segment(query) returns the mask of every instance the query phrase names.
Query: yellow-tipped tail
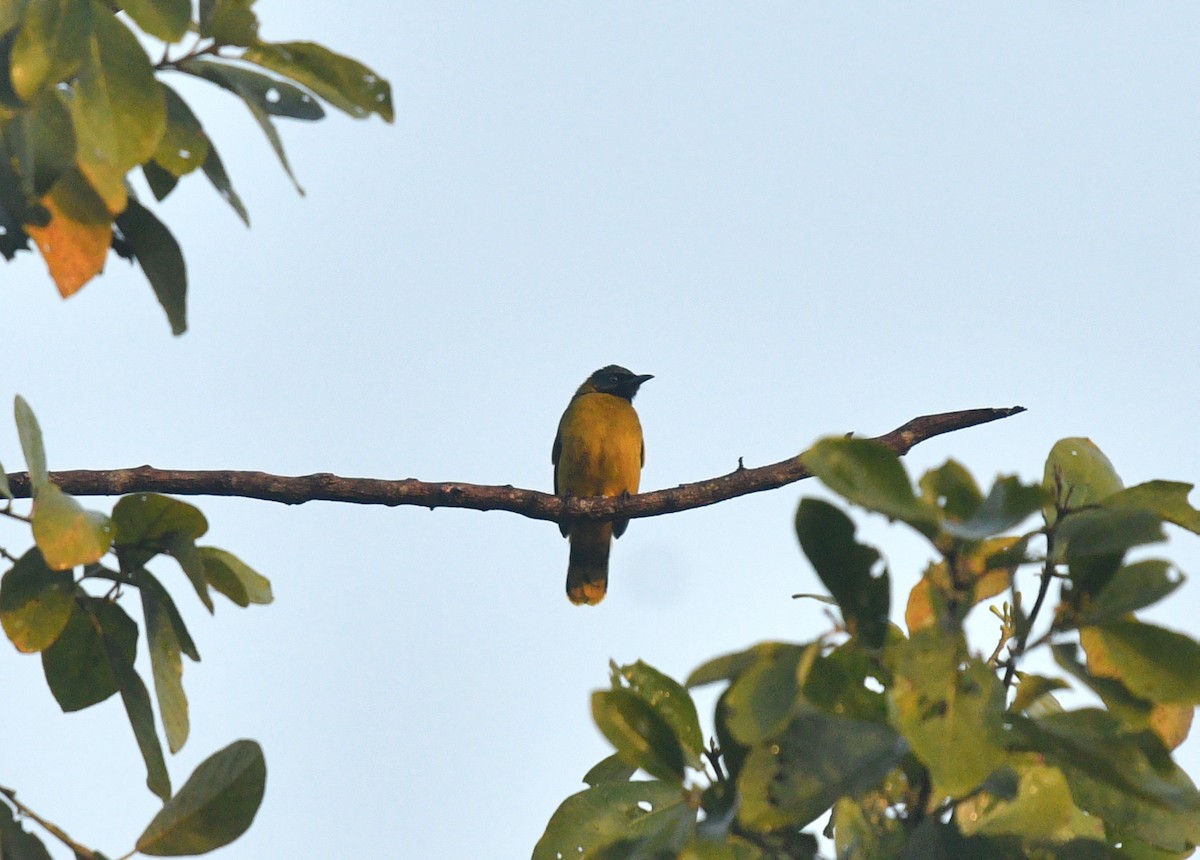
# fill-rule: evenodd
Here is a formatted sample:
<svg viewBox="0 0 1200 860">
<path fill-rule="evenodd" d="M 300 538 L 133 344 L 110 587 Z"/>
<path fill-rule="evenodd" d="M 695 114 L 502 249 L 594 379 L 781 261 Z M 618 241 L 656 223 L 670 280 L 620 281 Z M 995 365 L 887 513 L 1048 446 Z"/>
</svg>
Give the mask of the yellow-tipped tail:
<svg viewBox="0 0 1200 860">
<path fill-rule="evenodd" d="M 604 598 L 607 587 L 609 554 L 612 538 L 612 524 L 607 523 L 578 523 L 572 526 L 570 533 L 570 553 L 566 584 L 567 597 L 575 604 L 596 605 Z"/>
</svg>

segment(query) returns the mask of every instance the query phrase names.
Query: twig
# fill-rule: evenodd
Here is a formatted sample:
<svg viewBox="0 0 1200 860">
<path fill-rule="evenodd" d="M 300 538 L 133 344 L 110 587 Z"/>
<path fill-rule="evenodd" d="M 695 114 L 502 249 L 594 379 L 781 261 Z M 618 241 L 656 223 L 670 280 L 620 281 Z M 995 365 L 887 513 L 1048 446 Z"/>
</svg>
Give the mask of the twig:
<svg viewBox="0 0 1200 860">
<path fill-rule="evenodd" d="M 59 827 L 53 823 L 41 817 L 32 810 L 16 799 L 16 790 L 0 786 L 0 791 L 15 808 L 23 815 L 34 821 L 75 853 L 76 857 L 85 860 L 95 860 L 99 856 L 93 850 L 75 841 Z"/>
<path fill-rule="evenodd" d="M 394 506 L 403 505 L 509 511 L 539 520 L 637 518 L 654 516 L 706 506 L 747 494 L 775 489 L 812 476 L 797 456 L 772 465 L 739 469 L 721 477 L 627 497 L 565 498 L 537 491 L 505 486 L 492 486 L 455 482 L 431 483 L 414 479 L 394 480 L 342 477 L 327 473 L 290 477 L 250 471 L 197 471 L 156 469 L 148 465 L 117 470 L 77 470 L 53 472 L 49 478 L 66 492 L 79 496 L 158 492 L 184 496 L 201 495 L 251 498 L 290 504 L 324 501 Z M 1019 407 L 969 410 L 918 417 L 875 440 L 901 455 L 928 438 L 1019 414 L 1025 409 Z M 26 499 L 30 491 L 28 473 L 8 475 L 12 494 Z"/>
</svg>

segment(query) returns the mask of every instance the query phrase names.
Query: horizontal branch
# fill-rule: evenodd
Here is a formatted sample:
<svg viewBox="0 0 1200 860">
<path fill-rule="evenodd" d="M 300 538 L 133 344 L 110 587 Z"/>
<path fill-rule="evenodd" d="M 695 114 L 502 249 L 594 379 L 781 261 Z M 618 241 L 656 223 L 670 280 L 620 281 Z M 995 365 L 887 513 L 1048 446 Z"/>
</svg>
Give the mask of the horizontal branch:
<svg viewBox="0 0 1200 860">
<path fill-rule="evenodd" d="M 51 472 L 50 479 L 65 491 L 78 496 L 153 492 L 185 496 L 199 495 L 243 497 L 290 504 L 323 501 L 392 506 L 405 505 L 507 511 L 542 520 L 626 518 L 648 517 L 706 506 L 743 495 L 771 490 L 812 476 L 796 456 L 768 466 L 747 469 L 740 464 L 735 471 L 716 478 L 626 497 L 564 498 L 542 492 L 506 486 L 477 485 L 457 482 L 430 483 L 414 479 L 394 480 L 342 477 L 327 473 L 290 477 L 259 472 L 226 470 L 208 471 L 166 470 L 148 466 L 111 470 L 76 470 Z M 1025 410 L 1024 407 L 966 410 L 918 417 L 876 439 L 901 456 L 920 442 L 942 434 L 1012 416 Z M 10 487 L 17 498 L 30 497 L 28 473 L 9 474 Z"/>
</svg>

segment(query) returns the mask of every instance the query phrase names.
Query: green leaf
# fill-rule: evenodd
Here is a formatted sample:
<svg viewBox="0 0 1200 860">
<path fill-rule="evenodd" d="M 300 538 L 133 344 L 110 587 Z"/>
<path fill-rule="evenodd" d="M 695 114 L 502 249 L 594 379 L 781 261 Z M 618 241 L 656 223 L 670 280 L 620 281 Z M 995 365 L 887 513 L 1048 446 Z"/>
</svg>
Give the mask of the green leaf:
<svg viewBox="0 0 1200 860">
<path fill-rule="evenodd" d="M 174 557 L 189 580 L 201 601 L 210 613 L 214 613 L 214 604 L 209 589 L 209 568 L 205 563 L 203 555 L 190 536 L 179 531 L 170 535 L 167 542 L 167 551 Z M 239 585 L 238 595 L 245 595 L 245 589 Z"/>
<path fill-rule="evenodd" d="M 807 645 L 787 645 L 767 651 L 763 657 L 740 674 L 730 687 L 723 699 L 725 709 L 724 720 L 732 736 L 741 743 L 749 745 L 773 737 L 785 728 L 797 707 L 802 703 L 800 694 L 803 678 L 819 651 L 819 644 Z"/>
<path fill-rule="evenodd" d="M 1044 511 L 1047 524 L 1053 525 L 1057 517 L 1056 505 L 1063 508 L 1076 509 L 1095 504 L 1123 488 L 1123 484 L 1109 460 L 1090 439 L 1079 437 L 1061 439 L 1052 448 L 1044 468 L 1043 487 L 1056 504 L 1046 504 Z"/>
<path fill-rule="evenodd" d="M 114 216 L 124 210 L 127 198 L 124 182 L 125 173 L 153 156 L 166 127 L 165 101 L 149 59 L 134 34 L 111 14 L 100 13 L 95 16 L 93 31 L 89 35 L 77 79 L 71 110 L 77 137 L 77 160 L 80 168 Z"/>
<path fill-rule="evenodd" d="M 250 226 L 248 213 L 242 201 L 233 188 L 216 148 L 210 141 L 208 154 L 202 167 L 203 171 L 221 197 L 226 200 L 246 226 Z"/>
<path fill-rule="evenodd" d="M 171 598 L 161 584 L 148 571 L 142 570 L 135 575 L 139 587 L 147 634 L 147 641 L 160 716 L 171 752 L 176 753 L 184 746 L 189 733 L 188 703 L 182 684 L 182 650 L 180 629 L 194 654 L 195 647 Z"/>
<path fill-rule="evenodd" d="M 200 36 L 211 38 L 218 44 L 246 47 L 253 44 L 258 40 L 258 21 L 251 8 L 256 0 L 200 0 L 199 9 Z"/>
<path fill-rule="evenodd" d="M 164 168 L 155 161 L 151 160 L 146 162 L 141 166 L 145 178 L 156 200 L 161 202 L 171 193 L 178 184 L 178 177 Z"/>
<path fill-rule="evenodd" d="M 238 605 L 244 607 L 250 604 L 268 604 L 274 601 L 269 581 L 232 554 L 226 551 L 212 547 L 200 547 L 199 551 L 209 584 L 216 590 Z"/>
<path fill-rule="evenodd" d="M 582 779 L 587 785 L 592 786 L 608 782 L 627 782 L 636 771 L 636 767 L 626 764 L 619 755 L 614 753 L 599 762 L 591 768 Z"/>
<path fill-rule="evenodd" d="M 699 767 L 699 756 L 704 752 L 704 742 L 694 702 L 682 685 L 640 660 L 635 663 L 619 667 L 619 673 L 628 683 L 630 689 L 642 698 L 669 724 L 688 755 L 690 765 Z"/>
<path fill-rule="evenodd" d="M 282 141 L 270 117 L 274 106 L 263 87 L 281 87 L 282 83 L 263 76 L 257 76 L 270 85 L 261 82 L 251 85 L 246 78 L 254 73 L 224 64 L 198 58 L 180 62 L 179 70 L 203 77 L 228 88 L 240 96 L 267 138 L 283 168 L 299 194 L 304 195 L 304 191 L 297 181 L 286 156 Z"/>
<path fill-rule="evenodd" d="M 14 414 L 21 447 L 30 477 L 31 487 L 35 493 L 44 485 L 49 482 L 46 456 L 41 429 L 35 415 L 26 401 L 18 393 L 14 400 Z"/>
<path fill-rule="evenodd" d="M 265 790 L 266 766 L 261 747 L 253 740 L 238 740 L 211 756 L 199 765 L 177 794 L 168 800 L 137 841 L 136 850 L 152 856 L 175 856 L 199 854 L 214 850 L 234 841 L 248 829 L 258 810 Z"/>
<path fill-rule="evenodd" d="M 70 77 L 77 67 L 92 25 L 92 8 L 86 0 L 41 0 L 26 6 L 22 25 L 12 46 L 9 71 L 13 90 L 22 101 L 29 103 L 38 92 Z"/>
<path fill-rule="evenodd" d="M 1027 673 L 1019 673 L 1020 680 L 1015 696 L 1009 708 L 1012 713 L 1023 713 L 1044 697 L 1051 694 L 1056 690 L 1069 689 L 1069 685 L 1064 681 L 1058 678 L 1053 678 Z"/>
<path fill-rule="evenodd" d="M 73 611 L 75 586 L 71 570 L 53 570 L 47 566 L 39 550 L 34 547 L 24 554 L 0 579 L 0 621 L 6 634 L 20 652 L 29 653 L 41 651 L 51 646 L 64 630 Z"/>
<path fill-rule="evenodd" d="M 1093 627 L 1103 643 L 1110 661 L 1117 669 L 1124 684 L 1134 693 L 1152 701 L 1164 703 L 1200 704 L 1200 643 L 1182 634 L 1134 620 L 1117 620 Z"/>
<path fill-rule="evenodd" d="M 655 824 L 653 816 L 684 806 L 684 795 L 678 785 L 655 781 L 632 781 L 603 783 L 568 797 L 556 810 L 533 851 L 532 860 L 553 860 L 590 856 L 592 851 L 624 838 L 642 835 L 642 830 Z"/>
<path fill-rule="evenodd" d="M 976 657 L 967 658 L 960 640 L 942 633 L 940 627 L 931 627 L 888 649 L 894 664 L 895 678 L 891 692 L 895 721 L 919 758 L 927 765 L 938 792 L 960 797 L 977 788 L 989 775 L 1007 761 L 1003 720 L 1005 690 L 990 668 Z"/>
<path fill-rule="evenodd" d="M 1023 761 L 1018 767 L 1019 781 L 1016 796 L 1011 799 L 999 799 L 984 795 L 959 805 L 955 819 L 964 835 L 1016 835 L 1035 840 L 1059 840 L 1062 833 L 1070 826 L 1075 809 L 1069 785 L 1062 771 L 1057 768 Z M 1103 839 L 1103 828 L 1099 821 L 1094 823 L 1100 830 L 1098 837 Z"/>
<path fill-rule="evenodd" d="M 25 831 L 15 819 L 8 805 L 0 802 L 0 854 L 7 860 L 52 860 L 51 856 L 41 841 L 33 834 Z"/>
<path fill-rule="evenodd" d="M 842 716 L 882 723 L 887 721 L 886 697 L 877 690 L 890 685 L 890 678 L 885 668 L 851 640 L 823 656 L 816 656 L 807 672 L 802 689 L 803 697 L 806 702 L 824 711 Z"/>
<path fill-rule="evenodd" d="M 1055 534 L 1057 557 L 1067 561 L 1122 553 L 1133 547 L 1166 540 L 1159 516 L 1145 510 L 1098 508 L 1071 512 L 1058 523 Z"/>
<path fill-rule="evenodd" d="M 51 483 L 44 483 L 34 494 L 32 525 L 34 538 L 47 564 L 57 571 L 96 561 L 107 552 L 112 543 L 114 531 L 111 519 L 103 513 L 86 510 L 73 498 Z"/>
<path fill-rule="evenodd" d="M 186 300 L 187 280 L 186 265 L 179 245 L 169 230 L 158 218 L 135 199 L 129 198 L 126 210 L 116 217 L 116 224 L 132 249 L 133 253 L 152 287 L 156 297 L 166 313 L 173 335 L 180 335 L 186 331 Z"/>
<path fill-rule="evenodd" d="M 1137 730 L 1146 728 L 1149 724 L 1153 703 L 1136 695 L 1122 683 L 1110 666 L 1104 665 L 1108 655 L 1098 653 L 1104 645 L 1095 641 L 1095 632 L 1089 628 L 1080 631 L 1081 644 L 1087 657 L 1087 666 L 1079 661 L 1077 646 L 1073 643 L 1057 643 L 1051 646 L 1052 654 L 1057 664 L 1096 693 L 1108 710 L 1109 714 L 1124 726 Z"/>
<path fill-rule="evenodd" d="M 160 82 L 167 113 L 167 123 L 165 131 L 154 153 L 154 163 L 177 177 L 183 176 L 201 167 L 208 156 L 210 141 L 201 124 L 186 102 L 170 87 Z"/>
<path fill-rule="evenodd" d="M 1022 484 L 1017 477 L 1006 477 L 997 479 L 987 497 L 969 518 L 960 523 L 947 522 L 943 527 L 948 534 L 963 540 L 980 540 L 1001 533 L 1018 525 L 1042 507 L 1045 494 L 1040 486 Z"/>
<path fill-rule="evenodd" d="M 10 501 L 14 501 L 15 499 L 10 488 L 7 476 L 2 463 L 0 463 L 0 497 L 6 498 Z"/>
<path fill-rule="evenodd" d="M 62 92 L 55 90 L 41 92 L 22 116 L 14 119 L 12 128 L 16 131 L 17 118 L 23 120 L 23 128 L 26 147 L 23 157 L 22 173 L 32 179 L 32 192 L 39 196 L 48 193 L 59 177 L 73 166 L 75 158 L 75 136 L 69 111 Z"/>
<path fill-rule="evenodd" d="M 139 566 L 154 555 L 167 549 L 170 536 L 177 533 L 185 535 L 193 540 L 201 537 L 208 531 L 208 523 L 202 512 L 193 505 L 167 496 L 154 493 L 136 493 L 121 497 L 113 508 L 113 521 L 116 527 L 115 545 L 119 548 L 139 548 L 152 551 L 148 555 L 132 560 Z"/>
<path fill-rule="evenodd" d="M 683 747 L 669 723 L 642 698 L 630 690 L 617 689 L 595 692 L 592 697 L 592 713 L 597 726 L 627 764 L 634 765 L 661 779 L 679 784 L 683 780 L 685 763 Z"/>
<path fill-rule="evenodd" d="M 1194 485 L 1177 482 L 1154 480 L 1119 491 L 1104 499 L 1103 506 L 1113 508 L 1133 508 L 1148 511 L 1165 520 L 1195 533 L 1200 533 L 1200 511 L 1192 507 L 1187 498 Z"/>
<path fill-rule="evenodd" d="M 753 746 L 738 778 L 738 786 L 741 797 L 738 820 L 753 831 L 805 826 L 818 817 L 841 796 L 858 794 L 874 787 L 897 765 L 906 752 L 906 745 L 891 728 L 873 723 L 843 718 L 817 711 L 806 711 L 795 716 L 784 733 L 775 740 Z"/>
<path fill-rule="evenodd" d="M 1182 772 L 1170 762 L 1160 741 L 1149 731 L 1134 735 L 1122 732 L 1120 722 L 1107 712 L 1092 707 L 1050 714 L 1036 719 L 1014 717 L 1014 740 L 1019 739 L 1025 748 L 1043 755 L 1047 761 L 1062 768 L 1074 788 L 1077 775 L 1083 775 L 1160 808 L 1195 815 L 1200 809 L 1200 794 Z M 1077 793 L 1075 802 L 1086 810 L 1093 811 Z M 1154 760 L 1148 757 L 1147 746 L 1155 747 Z"/>
<path fill-rule="evenodd" d="M 165 42 L 172 43 L 180 41 L 187 32 L 191 17 L 191 0 L 120 0 L 121 7 L 143 31 Z"/>
<path fill-rule="evenodd" d="M 201 57 L 186 60 L 180 64 L 179 71 L 202 78 L 240 97 L 260 110 L 265 114 L 309 121 L 319 120 L 325 116 L 324 110 L 311 94 L 293 84 L 251 69 Z"/>
<path fill-rule="evenodd" d="M 1120 567 L 1100 592 L 1085 603 L 1077 622 L 1082 626 L 1102 624 L 1117 619 L 1158 602 L 1177 589 L 1184 582 L 1184 577 L 1167 561 L 1151 559 Z"/>
<path fill-rule="evenodd" d="M 248 48 L 241 59 L 261 66 L 300 83 L 334 106 L 354 117 L 361 119 L 377 112 L 386 122 L 392 122 L 394 118 L 390 84 L 365 65 L 312 42 L 286 42 L 282 43 L 259 43 Z"/>
<path fill-rule="evenodd" d="M 170 781 L 159 741 L 155 729 L 153 711 L 147 689 L 134 668 L 133 662 L 126 650 L 123 637 L 117 635 L 102 624 L 102 615 L 95 611 L 95 603 L 81 604 L 88 610 L 93 624 L 101 627 L 101 643 L 147 769 L 147 786 L 156 795 L 165 801 L 171 796 Z"/>
<path fill-rule="evenodd" d="M 132 666 L 135 659 L 138 627 L 118 605 L 101 599 L 83 596 L 76 604 L 67 625 L 54 644 L 42 653 L 42 666 L 47 683 L 61 709 L 66 712 L 78 711 L 105 700 L 118 691 L 118 686 L 101 633 L 116 644 L 120 662 Z"/>
<path fill-rule="evenodd" d="M 928 471 L 921 477 L 919 484 L 924 502 L 941 508 L 948 517 L 961 522 L 971 517 L 983 501 L 983 495 L 974 478 L 963 465 L 953 460 L 949 460 L 937 469 Z"/>
<path fill-rule="evenodd" d="M 736 678 L 747 669 L 762 659 L 769 659 L 771 654 L 778 649 L 787 649 L 797 647 L 788 643 L 763 642 L 744 650 L 721 656 L 708 661 L 693 671 L 685 682 L 685 687 L 692 688 L 724 680 L 731 680 Z"/>
<path fill-rule="evenodd" d="M 26 12 L 27 0 L 9 0 L 9 2 L 0 3 L 0 35 L 7 34 L 21 24 Z"/>
<path fill-rule="evenodd" d="M 863 439 L 830 438 L 821 440 L 801 455 L 802 463 L 836 493 L 865 508 L 905 522 L 927 535 L 935 534 L 940 512 L 934 506 L 916 497 L 908 476 L 898 456 L 888 448 L 875 441 Z"/>
<path fill-rule="evenodd" d="M 838 603 L 848 630 L 870 648 L 881 648 L 887 636 L 890 603 L 890 580 L 879 554 L 874 548 L 856 542 L 854 523 L 837 507 L 818 499 L 804 498 L 800 503 L 795 520 L 796 532 L 802 548 L 819 577 Z"/>
</svg>

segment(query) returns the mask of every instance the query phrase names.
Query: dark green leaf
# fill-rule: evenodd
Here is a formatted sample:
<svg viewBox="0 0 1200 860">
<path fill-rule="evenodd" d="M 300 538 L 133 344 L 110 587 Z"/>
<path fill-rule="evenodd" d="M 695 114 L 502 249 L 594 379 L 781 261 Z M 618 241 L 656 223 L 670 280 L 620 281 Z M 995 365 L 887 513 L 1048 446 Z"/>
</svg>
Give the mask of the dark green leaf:
<svg viewBox="0 0 1200 860">
<path fill-rule="evenodd" d="M 180 64 L 179 71 L 200 77 L 238 96 L 267 115 L 314 121 L 324 117 L 324 110 L 311 94 L 293 84 L 245 67 L 199 57 Z"/>
<path fill-rule="evenodd" d="M 14 414 L 21 447 L 30 476 L 30 482 L 35 494 L 41 486 L 48 483 L 47 461 L 41 429 L 31 408 L 19 393 L 14 400 Z"/>
<path fill-rule="evenodd" d="M 937 627 L 930 627 L 890 649 L 895 676 L 892 694 L 896 723 L 919 758 L 927 765 L 938 791 L 953 796 L 962 796 L 972 791 L 1007 760 L 1003 722 L 1005 689 L 990 668 L 978 658 L 966 658 L 964 645 Z"/>
<path fill-rule="evenodd" d="M 742 798 L 737 820 L 754 831 L 805 826 L 827 810 L 839 797 L 857 794 L 876 786 L 903 756 L 907 748 L 901 738 L 889 727 L 814 711 L 807 711 L 796 715 L 783 733 L 777 739 L 753 746 L 738 778 L 738 787 Z"/>
<path fill-rule="evenodd" d="M 877 690 L 890 682 L 885 670 L 851 640 L 824 656 L 817 656 L 808 670 L 803 687 L 803 696 L 807 702 L 822 710 L 842 716 L 883 723 L 887 721 L 886 696 Z M 877 684 L 869 684 L 872 678 Z"/>
<path fill-rule="evenodd" d="M 1052 448 L 1044 468 L 1043 487 L 1056 504 L 1046 504 L 1044 512 L 1047 523 L 1053 525 L 1057 516 L 1055 505 L 1067 509 L 1076 509 L 1095 504 L 1123 488 L 1123 484 L 1109 460 L 1090 439 L 1079 437 L 1061 439 Z"/>
<path fill-rule="evenodd" d="M 879 554 L 874 548 L 857 543 L 854 538 L 855 526 L 845 514 L 833 505 L 818 499 L 806 498 L 801 500 L 795 519 L 795 527 L 802 548 L 819 577 L 838 603 L 848 630 L 870 648 L 881 648 L 887 635 L 890 600 L 890 581 Z"/>
<path fill-rule="evenodd" d="M 178 177 L 151 159 L 141 166 L 146 180 L 152 191 L 156 200 L 161 201 L 167 197 L 178 184 Z"/>
<path fill-rule="evenodd" d="M 259 23 L 251 8 L 256 0 L 200 0 L 199 9 L 200 34 L 205 37 L 209 37 L 219 44 L 245 47 L 256 43 Z"/>
<path fill-rule="evenodd" d="M 635 663 L 619 667 L 620 674 L 628 683 L 631 690 L 641 697 L 666 720 L 683 746 L 692 766 L 699 766 L 699 757 L 705 747 L 695 706 L 689 694 L 679 683 L 640 660 Z"/>
<path fill-rule="evenodd" d="M 92 9 L 87 0 L 40 0 L 26 6 L 21 28 L 12 47 L 9 72 L 14 93 L 24 102 L 30 102 L 38 92 L 70 77 L 77 67 L 92 25 Z"/>
<path fill-rule="evenodd" d="M 130 245 L 137 260 L 153 289 L 156 297 L 166 313 L 173 334 L 180 335 L 186 331 L 186 300 L 187 280 L 186 267 L 180 247 L 168 228 L 152 213 L 131 197 L 126 208 L 116 219 L 116 224 L 125 239 Z"/>
<path fill-rule="evenodd" d="M 39 550 L 34 548 L 26 552 L 0 580 L 0 621 L 6 634 L 20 652 L 29 653 L 41 651 L 52 645 L 66 627 L 74 606 L 74 580 L 70 570 L 53 570 L 47 566 Z"/>
<path fill-rule="evenodd" d="M 1162 541 L 1166 539 L 1158 516 L 1145 510 L 1098 508 L 1072 512 L 1061 519 L 1055 534 L 1057 557 L 1068 561 L 1122 553 L 1133 547 Z"/>
<path fill-rule="evenodd" d="M 141 597 L 155 689 L 161 719 L 171 752 L 176 753 L 183 747 L 189 733 L 188 703 L 182 684 L 182 655 L 181 630 L 193 654 L 195 647 L 171 598 L 161 584 L 148 571 L 142 570 L 135 574 Z"/>
<path fill-rule="evenodd" d="M 625 782 L 629 780 L 638 768 L 625 763 L 618 754 L 613 754 L 602 760 L 592 767 L 582 779 L 587 785 L 592 786 L 608 782 Z"/>
<path fill-rule="evenodd" d="M 15 819 L 11 810 L 7 804 L 0 802 L 0 856 L 6 860 L 52 860 L 51 856 L 41 841 L 33 834 L 25 831 Z"/>
<path fill-rule="evenodd" d="M 533 851 L 532 860 L 558 860 L 588 856 L 595 850 L 625 838 L 638 838 L 662 820 L 661 814 L 684 806 L 684 795 L 678 785 L 655 781 L 603 783 L 571 796 L 558 807 Z"/>
<path fill-rule="evenodd" d="M 112 543 L 114 531 L 110 518 L 102 513 L 84 509 L 76 499 L 60 490 L 55 484 L 47 482 L 35 490 L 32 520 L 33 535 L 47 565 L 57 571 L 97 561 L 107 552 Z"/>
<path fill-rule="evenodd" d="M 945 531 L 955 537 L 966 540 L 979 540 L 1001 533 L 1018 525 L 1041 508 L 1045 493 L 1040 486 L 1022 484 L 1017 477 L 998 478 L 987 497 L 969 518 L 959 523 L 949 522 L 943 525 Z"/>
<path fill-rule="evenodd" d="M 42 653 L 43 671 L 48 685 L 60 707 L 66 712 L 77 711 L 103 701 L 118 691 L 118 686 L 101 633 L 117 644 L 119 659 L 131 667 L 135 658 L 138 632 L 137 626 L 117 604 L 91 597 L 81 597 L 66 626 L 55 644 Z"/>
<path fill-rule="evenodd" d="M 154 725 L 154 715 L 147 689 L 134 668 L 132 656 L 129 652 L 126 622 L 133 627 L 136 638 L 136 625 L 114 604 L 89 599 L 79 604 L 89 616 L 90 623 L 99 629 L 101 646 L 124 706 L 147 769 L 147 785 L 153 793 L 165 801 L 171 796 L 170 782 Z M 111 623 L 118 617 L 124 619 L 115 626 Z M 112 609 L 100 609 L 101 604 Z"/>
<path fill-rule="evenodd" d="M 786 645 L 772 649 L 738 676 L 723 698 L 725 723 L 733 736 L 742 744 L 751 744 L 772 737 L 785 728 L 796 708 L 801 703 L 800 694 L 804 676 L 819 650 L 817 643 L 808 646 Z"/>
<path fill-rule="evenodd" d="M 211 614 L 215 610 L 209 588 L 209 569 L 204 560 L 203 554 L 190 537 L 180 532 L 175 532 L 169 536 L 167 550 L 176 560 L 192 585 L 201 601 Z M 239 594 L 246 594 L 243 587 Z"/>
<path fill-rule="evenodd" d="M 154 154 L 154 162 L 178 178 L 201 167 L 208 156 L 209 140 L 200 122 L 185 101 L 170 87 L 160 82 L 167 111 L 167 126 Z"/>
<path fill-rule="evenodd" d="M 1200 704 L 1200 643 L 1182 634 L 1133 620 L 1116 620 L 1091 628 L 1099 634 L 1109 659 L 1118 671 L 1125 685 L 1134 693 L 1152 701 L 1164 703 Z"/>
<path fill-rule="evenodd" d="M 167 548 L 169 535 L 180 533 L 195 541 L 209 530 L 207 520 L 199 509 L 185 502 L 166 496 L 154 493 L 135 493 L 120 498 L 113 510 L 113 520 L 117 530 L 114 543 L 119 547 L 142 547 L 161 552 Z M 143 562 L 153 556 L 149 555 L 139 560 Z"/>
<path fill-rule="evenodd" d="M 273 598 L 269 581 L 252 569 L 230 552 L 212 547 L 200 547 L 199 552 L 203 561 L 205 573 L 209 583 L 213 588 L 240 606 L 244 607 L 250 604 L 270 604 Z"/>
<path fill-rule="evenodd" d="M 249 228 L 250 224 L 247 210 L 233 187 L 215 147 L 210 141 L 208 154 L 202 167 L 203 171 L 221 197 L 226 200 L 238 215 L 245 225 Z"/>
<path fill-rule="evenodd" d="M 120 0 L 120 6 L 144 32 L 170 43 L 179 42 L 187 32 L 191 17 L 191 0 Z"/>
<path fill-rule="evenodd" d="M 153 856 L 176 856 L 206 853 L 231 843 L 247 830 L 257 813 L 265 790 L 266 770 L 265 760 L 260 745 L 252 740 L 238 740 L 211 756 L 199 765 L 178 793 L 168 800 L 137 841 L 137 851 Z"/>
<path fill-rule="evenodd" d="M 1177 482 L 1154 480 L 1122 490 L 1104 499 L 1103 506 L 1115 508 L 1133 508 L 1148 511 L 1167 521 L 1196 533 L 1200 533 L 1200 511 L 1189 505 L 1188 496 L 1194 485 Z"/>
<path fill-rule="evenodd" d="M 77 140 L 77 156 L 80 169 L 114 215 L 124 210 L 127 198 L 124 182 L 125 173 L 153 156 L 166 127 L 165 101 L 149 59 L 134 34 L 113 15 L 101 14 L 94 17 L 94 29 L 89 35 L 77 79 L 71 109 Z"/>
<path fill-rule="evenodd" d="M 1184 578 L 1169 562 L 1151 559 L 1120 567 L 1100 592 L 1084 604 L 1078 623 L 1083 626 L 1100 624 L 1117 619 L 1162 600 L 1182 584 Z"/>
<path fill-rule="evenodd" d="M 802 463 L 836 493 L 865 508 L 905 522 L 927 535 L 935 534 L 940 512 L 936 507 L 916 497 L 907 474 L 898 456 L 879 442 L 863 439 L 829 438 L 818 442 L 801 456 Z"/>
<path fill-rule="evenodd" d="M 390 84 L 365 65 L 312 42 L 287 42 L 270 44 L 260 43 L 248 48 L 242 58 L 300 83 L 334 106 L 355 117 L 363 118 L 377 112 L 386 122 L 392 122 L 394 117 Z"/>
<path fill-rule="evenodd" d="M 641 697 L 629 690 L 618 689 L 595 692 L 592 697 L 592 713 L 597 726 L 627 764 L 634 765 L 663 780 L 680 783 L 684 775 L 685 761 L 683 747 L 668 722 Z"/>
<path fill-rule="evenodd" d="M 1195 815 L 1200 809 L 1200 794 L 1167 757 L 1168 769 L 1161 773 L 1156 767 L 1158 758 L 1166 756 L 1159 741 L 1154 763 L 1145 750 L 1147 731 L 1136 736 L 1122 732 L 1120 722 L 1106 711 L 1089 708 L 1050 714 L 1034 719 L 1015 717 L 1013 723 L 1015 735 L 1024 747 L 1045 756 L 1047 761 L 1062 768 L 1074 786 L 1074 774 L 1078 773 L 1161 808 Z M 1077 796 L 1077 803 L 1088 809 Z"/>
<path fill-rule="evenodd" d="M 69 110 L 64 101 L 64 94 L 56 90 L 41 92 L 23 115 L 26 147 L 25 156 L 27 163 L 22 166 L 23 173 L 32 179 L 32 192 L 38 196 L 46 194 L 61 175 L 73 166 L 75 159 L 75 138 Z"/>
<path fill-rule="evenodd" d="M 963 521 L 971 517 L 983 501 L 983 495 L 974 478 L 966 468 L 956 461 L 950 460 L 937 469 L 927 471 L 921 478 L 919 482 L 923 500 L 942 509 L 948 517 L 958 521 Z"/>
</svg>

